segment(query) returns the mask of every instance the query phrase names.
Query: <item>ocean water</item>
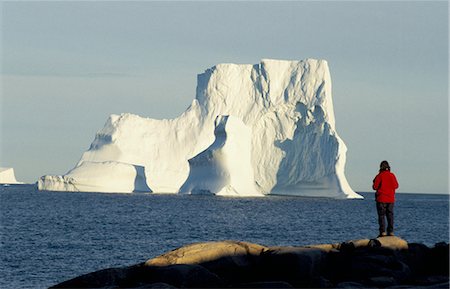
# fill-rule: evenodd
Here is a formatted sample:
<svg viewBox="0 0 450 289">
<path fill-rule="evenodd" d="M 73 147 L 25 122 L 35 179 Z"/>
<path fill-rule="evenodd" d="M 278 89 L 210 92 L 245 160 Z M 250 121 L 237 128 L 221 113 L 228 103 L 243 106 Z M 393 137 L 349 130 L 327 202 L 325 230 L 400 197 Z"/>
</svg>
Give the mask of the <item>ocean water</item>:
<svg viewBox="0 0 450 289">
<path fill-rule="evenodd" d="M 1 235 L 0 288 L 45 288 L 78 275 L 105 268 L 135 264 L 189 243 L 216 240 L 241 240 L 266 245 L 302 245 L 339 242 L 355 239 L 377 237 L 377 219 L 373 193 L 362 193 L 364 200 L 336 200 L 321 198 L 310 198 L 274 196 L 262 198 L 229 198 L 205 196 L 140 194 L 115 194 L 48 192 L 39 191 L 32 185 L 0 187 L 0 231 Z M 449 240 L 449 195 L 398 194 L 395 210 L 396 234 L 409 242 L 419 242 L 432 245 L 437 242 Z"/>
</svg>

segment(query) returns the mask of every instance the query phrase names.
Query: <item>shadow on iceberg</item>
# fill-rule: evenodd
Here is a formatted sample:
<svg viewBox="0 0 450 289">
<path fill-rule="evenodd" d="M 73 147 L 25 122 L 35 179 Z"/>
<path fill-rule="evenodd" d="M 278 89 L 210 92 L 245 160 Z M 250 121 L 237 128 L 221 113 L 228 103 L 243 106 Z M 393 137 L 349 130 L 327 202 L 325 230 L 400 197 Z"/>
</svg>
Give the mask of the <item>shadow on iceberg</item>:
<svg viewBox="0 0 450 289">
<path fill-rule="evenodd" d="M 148 186 L 145 173 L 145 166 L 133 165 L 136 171 L 136 174 L 134 182 L 134 188 L 133 192 L 142 192 L 149 193 L 153 192 L 149 186 Z"/>
<path fill-rule="evenodd" d="M 282 142 L 278 141 L 274 144 L 284 152 L 284 157 L 281 162 L 276 177 L 277 183 L 270 194 L 307 196 L 316 197 L 351 198 L 358 198 L 359 196 L 350 189 L 342 185 L 336 175 L 339 164 L 336 160 L 339 158 L 342 142 L 334 132 L 326 120 L 325 113 L 321 107 L 317 105 L 309 109 L 305 104 L 299 102 L 296 106 L 296 110 L 300 116 L 297 122 L 293 137 Z M 341 158 L 346 155 L 341 154 Z"/>
</svg>

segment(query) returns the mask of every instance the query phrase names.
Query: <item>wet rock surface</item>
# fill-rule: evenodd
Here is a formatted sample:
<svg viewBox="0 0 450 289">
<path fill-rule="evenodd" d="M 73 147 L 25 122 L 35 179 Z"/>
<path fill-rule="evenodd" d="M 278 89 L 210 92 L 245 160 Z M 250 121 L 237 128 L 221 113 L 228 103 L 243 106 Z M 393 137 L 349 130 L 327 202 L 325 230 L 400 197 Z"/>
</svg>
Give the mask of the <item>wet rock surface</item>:
<svg viewBox="0 0 450 289">
<path fill-rule="evenodd" d="M 449 243 L 439 243 L 430 248 L 422 244 L 408 243 L 399 237 L 384 237 L 382 238 L 347 241 L 342 243 L 314 245 L 299 247 L 268 247 L 247 242 L 227 241 L 198 243 L 184 246 L 136 265 L 120 268 L 110 268 L 83 275 L 56 285 L 50 288 L 223 288 L 400 288 L 449 288 Z"/>
</svg>

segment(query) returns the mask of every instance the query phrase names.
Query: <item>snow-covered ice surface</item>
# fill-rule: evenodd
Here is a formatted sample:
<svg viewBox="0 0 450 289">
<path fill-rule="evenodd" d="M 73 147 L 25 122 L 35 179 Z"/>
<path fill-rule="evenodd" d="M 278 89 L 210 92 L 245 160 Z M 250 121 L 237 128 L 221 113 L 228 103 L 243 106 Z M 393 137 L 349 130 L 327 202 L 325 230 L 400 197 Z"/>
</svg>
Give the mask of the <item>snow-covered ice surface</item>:
<svg viewBox="0 0 450 289">
<path fill-rule="evenodd" d="M 336 133 L 331 90 L 331 81 L 327 62 L 323 60 L 308 59 L 300 61 L 262 60 L 260 64 L 252 65 L 220 64 L 207 70 L 198 76 L 196 97 L 189 108 L 179 118 L 159 120 L 129 114 L 111 115 L 103 129 L 98 132 L 89 150 L 84 153 L 75 168 L 63 176 L 45 176 L 39 179 L 38 184 L 40 190 L 65 190 L 122 192 L 149 191 L 160 193 L 208 192 L 218 194 L 241 196 L 268 194 L 281 194 L 305 196 L 318 196 L 340 198 L 362 198 L 350 188 L 345 176 L 346 146 Z"/>
<path fill-rule="evenodd" d="M 22 184 L 22 182 L 18 182 L 16 179 L 15 175 L 14 170 L 13 168 L 0 167 L 0 184 Z"/>
</svg>

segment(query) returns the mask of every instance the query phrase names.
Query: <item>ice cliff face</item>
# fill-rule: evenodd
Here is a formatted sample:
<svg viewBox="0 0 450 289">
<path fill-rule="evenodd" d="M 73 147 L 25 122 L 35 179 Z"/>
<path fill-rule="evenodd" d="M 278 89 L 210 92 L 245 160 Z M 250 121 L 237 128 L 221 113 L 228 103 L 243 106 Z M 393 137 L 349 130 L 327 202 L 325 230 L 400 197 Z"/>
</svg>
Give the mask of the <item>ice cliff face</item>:
<svg viewBox="0 0 450 289">
<path fill-rule="evenodd" d="M 230 193 L 234 195 L 281 194 L 343 198 L 361 198 L 348 185 L 344 173 L 346 147 L 335 131 L 335 123 L 331 93 L 331 83 L 327 61 L 309 59 L 301 61 L 262 60 L 260 64 L 252 65 L 220 64 L 198 75 L 197 94 L 190 107 L 178 118 L 167 120 L 156 120 L 129 114 L 112 115 L 75 168 L 64 176 L 44 176 L 38 182 L 39 189 L 46 190 L 114 191 L 115 186 L 129 192 L 145 190 L 161 193 L 195 192 L 208 191 L 212 193 Z M 110 174 L 110 165 L 119 164 L 127 173 L 123 175 Z M 244 180 L 231 177 L 244 174 L 253 185 L 243 184 Z M 207 170 L 220 167 L 221 174 L 206 174 Z M 81 173 L 88 162 L 89 174 Z"/>
<path fill-rule="evenodd" d="M 188 178 L 181 188 L 179 193 L 204 194 L 213 194 L 227 196 L 265 196 L 255 188 L 254 172 L 251 160 L 251 130 L 238 118 L 231 116 L 218 116 L 216 120 L 215 129 L 215 141 L 206 150 L 189 160 L 190 169 Z"/>
</svg>

